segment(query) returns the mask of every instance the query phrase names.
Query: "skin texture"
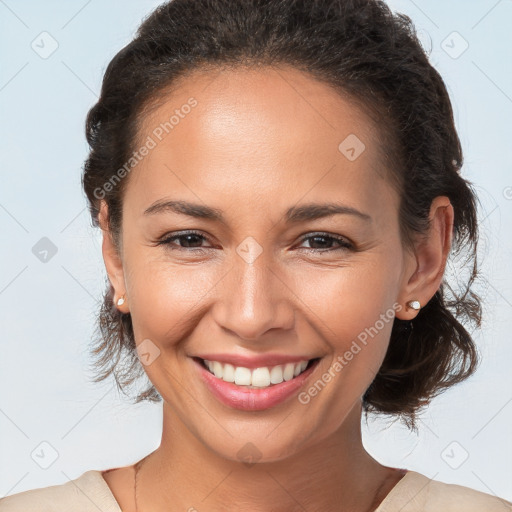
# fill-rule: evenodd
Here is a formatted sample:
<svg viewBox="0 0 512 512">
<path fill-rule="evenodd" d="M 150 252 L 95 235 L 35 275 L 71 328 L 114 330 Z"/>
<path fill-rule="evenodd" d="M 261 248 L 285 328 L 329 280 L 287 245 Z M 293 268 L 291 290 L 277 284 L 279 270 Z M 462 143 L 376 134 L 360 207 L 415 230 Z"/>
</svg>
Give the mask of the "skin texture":
<svg viewBox="0 0 512 512">
<path fill-rule="evenodd" d="M 370 119 L 326 85 L 291 67 L 194 72 L 144 120 L 140 135 L 141 142 L 193 96 L 198 102 L 129 174 L 123 207 L 122 246 L 118 254 L 110 236 L 103 202 L 100 218 L 103 231 L 103 258 L 117 297 L 126 294 L 120 310 L 131 313 L 137 345 L 148 338 L 161 352 L 144 370 L 163 398 L 163 432 L 160 446 L 144 463 L 138 477 L 138 510 L 209 510 L 265 511 L 336 510 L 363 512 L 374 509 L 404 474 L 380 464 L 365 451 L 360 437 L 361 398 L 380 367 L 389 342 L 392 320 L 385 323 L 376 336 L 306 405 L 295 396 L 268 410 L 248 412 L 232 409 L 219 402 L 201 382 L 191 357 L 206 352 L 250 355 L 272 353 L 322 357 L 308 383 L 315 383 L 350 347 L 353 340 L 389 310 L 401 319 L 412 319 L 418 313 L 404 305 L 414 299 L 425 305 L 439 288 L 451 242 L 453 210 L 447 197 L 436 198 L 430 211 L 432 230 L 410 253 L 403 248 L 399 235 L 398 198 L 381 167 L 377 132 Z M 339 215 L 287 225 L 283 217 L 286 208 L 311 203 L 339 202 L 371 215 L 371 223 L 350 215 Z M 151 215 L 142 214 L 155 200 L 181 199 L 222 210 L 226 223 L 167 212 Z M 133 510 L 133 465 L 108 472 L 104 476 L 124 510 Z M 352 162 L 339 150 L 338 145 L 351 133 L 365 143 L 365 150 Z M 263 251 L 251 264 L 238 254 L 236 248 L 250 235 Z M 160 238 L 193 228 L 206 238 L 178 239 L 167 245 L 155 245 Z M 261 456 L 254 465 L 243 464 L 236 453 L 250 441 Z M 334 239 L 302 239 L 318 232 L 346 238 L 357 250 L 343 249 Z"/>
</svg>

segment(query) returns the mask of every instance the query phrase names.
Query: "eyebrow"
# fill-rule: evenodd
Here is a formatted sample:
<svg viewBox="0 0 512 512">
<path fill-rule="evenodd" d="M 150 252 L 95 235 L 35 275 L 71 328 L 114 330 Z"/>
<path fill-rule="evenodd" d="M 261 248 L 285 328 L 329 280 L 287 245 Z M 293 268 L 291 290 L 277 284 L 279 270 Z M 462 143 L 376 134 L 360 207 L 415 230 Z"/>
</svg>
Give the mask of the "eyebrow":
<svg viewBox="0 0 512 512">
<path fill-rule="evenodd" d="M 303 205 L 290 207 L 286 212 L 284 216 L 286 223 L 290 224 L 319 219 L 340 214 L 355 216 L 367 222 L 372 222 L 373 220 L 371 216 L 352 207 L 337 203 L 309 203 Z M 151 215 L 169 212 L 190 216 L 196 218 L 211 220 L 226 224 L 222 211 L 216 208 L 211 207 L 185 201 L 171 200 L 159 200 L 154 203 L 144 211 L 144 215 Z"/>
</svg>

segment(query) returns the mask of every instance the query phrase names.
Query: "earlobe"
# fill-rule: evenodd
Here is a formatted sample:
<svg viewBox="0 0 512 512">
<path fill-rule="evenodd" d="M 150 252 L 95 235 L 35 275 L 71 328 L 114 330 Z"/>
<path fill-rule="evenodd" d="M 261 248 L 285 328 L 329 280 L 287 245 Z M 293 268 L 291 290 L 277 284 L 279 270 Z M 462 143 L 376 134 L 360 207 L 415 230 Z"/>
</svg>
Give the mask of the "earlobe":
<svg viewBox="0 0 512 512">
<path fill-rule="evenodd" d="M 98 219 L 103 233 L 102 250 L 103 257 L 108 277 L 111 284 L 114 289 L 114 296 L 113 301 L 115 306 L 122 312 L 127 308 L 125 290 L 124 274 L 122 260 L 113 238 L 108 221 L 108 207 L 105 201 L 101 201 L 100 211 Z"/>
<path fill-rule="evenodd" d="M 430 227 L 429 231 L 418 243 L 414 251 L 416 266 L 401 294 L 405 298 L 400 302 L 405 304 L 405 308 L 396 316 L 401 319 L 410 320 L 415 317 L 421 307 L 425 306 L 435 294 L 441 285 L 447 260 L 451 249 L 454 213 L 453 208 L 447 196 L 437 196 L 432 203 L 429 215 Z M 416 301 L 420 304 L 420 308 L 409 305 Z"/>
</svg>

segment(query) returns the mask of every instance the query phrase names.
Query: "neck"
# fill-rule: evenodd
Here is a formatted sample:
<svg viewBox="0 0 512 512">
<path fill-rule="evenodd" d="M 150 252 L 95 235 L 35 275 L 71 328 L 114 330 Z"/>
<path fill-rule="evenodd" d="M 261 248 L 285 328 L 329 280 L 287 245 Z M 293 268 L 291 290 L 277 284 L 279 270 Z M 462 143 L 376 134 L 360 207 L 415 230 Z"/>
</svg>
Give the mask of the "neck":
<svg viewBox="0 0 512 512">
<path fill-rule="evenodd" d="M 260 512 L 271 510 L 280 510 L 290 512 L 309 510 L 323 510 L 365 512 L 373 511 L 403 474 L 381 465 L 366 452 L 362 444 L 360 425 L 361 412 L 360 403 L 352 410 L 335 434 L 281 460 L 259 463 L 256 456 L 253 463 L 242 460 L 230 460 L 214 452 L 199 441 L 164 403 L 164 416 L 162 441 L 158 449 L 151 453 L 140 467 L 137 480 L 137 498 L 138 512 L 181 511 L 193 511 L 207 510 L 213 512 L 225 511 L 227 502 L 230 510 Z"/>
</svg>

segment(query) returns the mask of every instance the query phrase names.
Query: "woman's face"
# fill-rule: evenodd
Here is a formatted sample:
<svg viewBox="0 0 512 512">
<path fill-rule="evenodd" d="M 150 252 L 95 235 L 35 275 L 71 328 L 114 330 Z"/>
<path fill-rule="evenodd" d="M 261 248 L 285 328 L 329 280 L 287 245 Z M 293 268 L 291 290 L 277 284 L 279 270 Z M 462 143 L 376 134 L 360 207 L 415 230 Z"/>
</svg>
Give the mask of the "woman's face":
<svg viewBox="0 0 512 512">
<path fill-rule="evenodd" d="M 251 449 L 261 461 L 281 459 L 337 433 L 347 418 L 358 416 L 361 398 L 379 369 L 388 346 L 394 315 L 404 305 L 404 287 L 414 270 L 414 262 L 400 244 L 397 195 L 385 179 L 385 173 L 371 122 L 330 88 L 295 69 L 269 69 L 202 72 L 191 75 L 144 120 L 137 148 L 140 162 L 129 173 L 123 207 L 121 260 L 105 250 L 107 266 L 118 295 L 126 292 L 126 302 L 120 309 L 131 314 L 138 349 L 148 376 L 172 412 L 173 421 L 217 453 L 236 461 Z M 319 359 L 302 375 L 292 378 L 287 363 Z M 213 368 L 239 383 L 225 383 L 202 366 L 202 358 L 218 362 Z M 339 212 L 326 216 L 326 204 L 340 206 Z M 181 210 L 168 204 L 180 201 Z M 268 385 L 268 379 L 284 383 Z"/>
</svg>

